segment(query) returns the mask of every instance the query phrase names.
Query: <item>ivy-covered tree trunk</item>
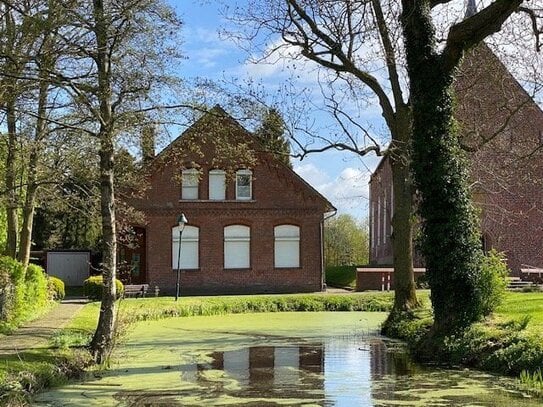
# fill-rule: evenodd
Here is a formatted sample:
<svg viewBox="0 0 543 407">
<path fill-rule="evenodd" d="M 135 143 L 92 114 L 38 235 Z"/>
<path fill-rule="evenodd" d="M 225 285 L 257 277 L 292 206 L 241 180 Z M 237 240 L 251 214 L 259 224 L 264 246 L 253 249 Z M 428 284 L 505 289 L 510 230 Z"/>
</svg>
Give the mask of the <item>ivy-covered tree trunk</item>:
<svg viewBox="0 0 543 407">
<path fill-rule="evenodd" d="M 413 118 L 412 154 L 415 185 L 421 195 L 418 205 L 422 220 L 423 236 L 422 249 L 426 262 L 427 273 L 431 290 L 431 298 L 434 311 L 434 325 L 433 334 L 439 336 L 449 334 L 467 326 L 481 316 L 481 296 L 478 285 L 482 254 L 478 224 L 468 185 L 468 166 L 461 149 L 453 116 L 453 104 L 452 85 L 454 72 L 436 50 L 436 40 L 430 14 L 430 0 L 404 0 L 402 19 L 407 57 L 408 72 L 410 81 Z"/>
</svg>

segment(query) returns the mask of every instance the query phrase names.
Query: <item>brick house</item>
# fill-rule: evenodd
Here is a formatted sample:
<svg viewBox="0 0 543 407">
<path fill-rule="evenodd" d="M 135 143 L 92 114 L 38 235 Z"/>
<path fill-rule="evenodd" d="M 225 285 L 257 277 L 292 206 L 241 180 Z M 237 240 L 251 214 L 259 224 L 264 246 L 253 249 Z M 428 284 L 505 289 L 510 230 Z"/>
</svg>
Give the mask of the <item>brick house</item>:
<svg viewBox="0 0 543 407">
<path fill-rule="evenodd" d="M 526 92 L 492 51 L 482 43 L 466 56 L 456 77 L 455 86 L 457 102 L 455 117 L 460 127 L 462 144 L 469 157 L 473 197 L 480 211 L 483 249 L 488 250 L 493 248 L 505 254 L 513 275 L 520 276 L 523 268 L 543 268 L 543 157 L 542 153 L 543 137 L 543 111 Z M 393 212 L 392 199 L 393 195 L 390 162 L 384 157 L 370 178 L 370 264 L 382 266 L 392 264 L 391 219 Z M 421 259 L 415 255 L 415 266 L 422 266 Z M 531 274 L 531 278 L 539 278 L 538 274 Z"/>
<path fill-rule="evenodd" d="M 148 188 L 142 198 L 129 202 L 145 216 L 145 223 L 137 228 L 140 243 L 137 249 L 125 249 L 121 254 L 133 267 L 132 282 L 145 282 L 160 288 L 161 292 L 172 293 L 175 289 L 178 262 L 179 236 L 178 216 L 183 213 L 189 221 L 182 232 L 180 261 L 181 277 L 180 285 L 182 294 L 219 294 L 305 292 L 320 291 L 323 287 L 323 252 L 322 229 L 325 214 L 335 209 L 330 203 L 291 169 L 271 154 L 262 150 L 256 138 L 219 107 L 214 107 L 147 164 Z"/>
</svg>

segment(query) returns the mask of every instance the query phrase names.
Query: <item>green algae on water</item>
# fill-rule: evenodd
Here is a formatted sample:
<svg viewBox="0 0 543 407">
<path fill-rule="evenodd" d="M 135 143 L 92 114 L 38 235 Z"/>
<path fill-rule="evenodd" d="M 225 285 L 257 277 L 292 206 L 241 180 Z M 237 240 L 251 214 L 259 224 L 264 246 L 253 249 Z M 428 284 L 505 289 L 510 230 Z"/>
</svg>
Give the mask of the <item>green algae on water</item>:
<svg viewBox="0 0 543 407">
<path fill-rule="evenodd" d="M 367 405 L 460 406 L 471 405 L 475 406 L 516 405 L 519 399 L 503 390 L 507 380 L 467 370 L 460 371 L 430 369 L 414 365 L 396 344 L 378 336 L 378 327 L 386 318 L 386 313 L 341 312 L 330 313 L 311 313 L 238 314 L 221 316 L 176 318 L 136 324 L 115 352 L 111 368 L 82 383 L 73 384 L 39 396 L 35 405 L 62 406 L 81 406 L 185 405 L 198 406 L 229 405 L 260 406 L 264 405 L 339 406 Z M 522 405 L 539 405 L 530 399 L 522 399 Z"/>
</svg>

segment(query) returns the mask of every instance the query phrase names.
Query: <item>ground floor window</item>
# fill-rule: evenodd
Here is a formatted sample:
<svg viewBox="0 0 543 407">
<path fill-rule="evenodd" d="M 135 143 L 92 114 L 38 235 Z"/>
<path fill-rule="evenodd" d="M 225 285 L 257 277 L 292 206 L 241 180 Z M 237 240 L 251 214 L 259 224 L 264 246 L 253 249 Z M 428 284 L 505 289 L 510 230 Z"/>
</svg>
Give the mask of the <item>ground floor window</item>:
<svg viewBox="0 0 543 407">
<path fill-rule="evenodd" d="M 275 241 L 274 248 L 275 268 L 283 268 L 300 267 L 300 227 L 293 225 L 279 225 L 274 228 L 274 235 Z"/>
<path fill-rule="evenodd" d="M 180 260 L 180 269 L 199 269 L 199 227 L 191 226 L 186 225 L 182 233 L 181 244 L 181 250 L 179 253 L 179 226 L 172 228 L 172 268 L 176 271 L 178 268 L 178 257 Z"/>
<path fill-rule="evenodd" d="M 229 269 L 250 268 L 250 227 L 243 225 L 232 225 L 224 228 L 224 268 Z"/>
</svg>

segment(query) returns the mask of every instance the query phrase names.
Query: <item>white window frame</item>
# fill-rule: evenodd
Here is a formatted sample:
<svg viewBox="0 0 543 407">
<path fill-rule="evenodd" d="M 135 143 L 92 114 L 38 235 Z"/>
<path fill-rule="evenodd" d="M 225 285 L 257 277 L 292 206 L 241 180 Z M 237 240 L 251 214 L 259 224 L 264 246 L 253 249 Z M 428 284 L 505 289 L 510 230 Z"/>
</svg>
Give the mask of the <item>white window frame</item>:
<svg viewBox="0 0 543 407">
<path fill-rule="evenodd" d="M 274 226 L 274 268 L 300 268 L 300 227 L 296 225 L 288 224 Z M 285 253 L 292 253 L 294 254 L 293 258 L 285 257 Z"/>
<path fill-rule="evenodd" d="M 226 200 L 226 174 L 224 170 L 218 169 L 214 169 L 209 172 L 209 187 L 208 196 L 209 200 Z M 218 180 L 219 184 L 218 189 L 214 189 L 214 182 L 212 182 L 212 179 Z"/>
<path fill-rule="evenodd" d="M 249 269 L 251 266 L 251 255 L 250 257 L 251 247 L 250 240 L 251 230 L 250 226 L 237 224 L 224 227 L 224 269 Z"/>
<path fill-rule="evenodd" d="M 252 200 L 252 171 L 247 169 L 241 169 L 243 170 L 238 170 L 236 173 L 236 200 Z M 239 177 L 242 176 L 249 176 L 249 192 L 248 196 L 240 194 L 240 190 L 243 186 L 239 185 Z"/>
<path fill-rule="evenodd" d="M 183 270 L 199 269 L 199 227 L 195 226 L 185 225 L 181 239 L 181 248 L 180 261 L 181 265 L 180 269 Z M 179 226 L 172 227 L 172 269 L 176 271 L 178 267 L 179 245 Z"/>
<path fill-rule="evenodd" d="M 181 184 L 181 200 L 199 200 L 199 170 L 193 168 L 182 170 Z"/>
</svg>

